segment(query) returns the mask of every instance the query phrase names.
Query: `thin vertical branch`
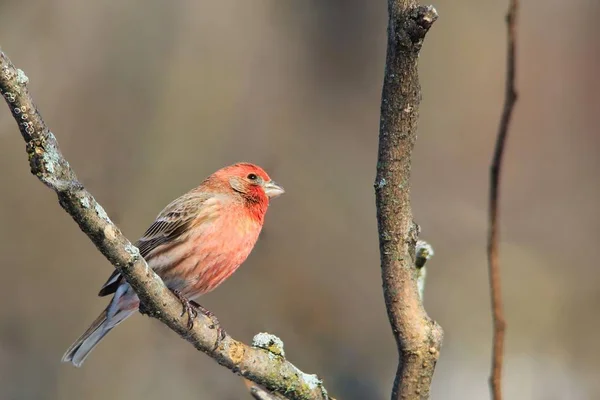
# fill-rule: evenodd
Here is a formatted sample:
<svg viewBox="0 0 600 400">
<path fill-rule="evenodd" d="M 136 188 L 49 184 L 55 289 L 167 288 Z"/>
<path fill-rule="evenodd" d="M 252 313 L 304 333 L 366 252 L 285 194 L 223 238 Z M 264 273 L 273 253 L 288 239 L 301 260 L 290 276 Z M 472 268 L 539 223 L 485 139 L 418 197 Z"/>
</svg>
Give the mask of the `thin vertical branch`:
<svg viewBox="0 0 600 400">
<path fill-rule="evenodd" d="M 501 168 L 506 140 L 514 106 L 517 100 L 517 94 L 515 85 L 516 65 L 516 57 L 517 19 L 519 4 L 519 0 L 510 0 L 508 13 L 506 17 L 508 42 L 507 55 L 507 67 L 504 105 L 499 127 L 490 173 L 489 224 L 488 250 L 489 272 L 489 280 L 491 291 L 491 301 L 494 327 L 492 361 L 490 384 L 492 399 L 497 400 L 502 400 L 502 373 L 504 346 L 504 340 L 506 325 L 504 314 L 500 280 L 499 251 L 499 229 L 498 225 L 499 213 L 499 189 Z"/>
</svg>

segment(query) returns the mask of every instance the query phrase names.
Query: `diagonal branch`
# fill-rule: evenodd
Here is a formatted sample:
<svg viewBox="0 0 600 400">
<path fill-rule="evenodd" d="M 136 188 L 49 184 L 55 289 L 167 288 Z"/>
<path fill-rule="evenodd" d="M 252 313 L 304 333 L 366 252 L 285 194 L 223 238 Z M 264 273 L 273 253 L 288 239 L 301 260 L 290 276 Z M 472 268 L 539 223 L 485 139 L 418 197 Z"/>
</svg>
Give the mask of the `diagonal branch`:
<svg viewBox="0 0 600 400">
<path fill-rule="evenodd" d="M 517 94 L 515 85 L 516 65 L 516 39 L 517 35 L 516 24 L 519 4 L 518 0 L 510 0 L 509 9 L 506 17 L 508 42 L 507 55 L 507 68 L 504 105 L 499 127 L 493 158 L 490 170 L 489 226 L 488 247 L 489 281 L 491 292 L 491 303 L 494 327 L 493 340 L 492 367 L 490 382 L 491 393 L 494 400 L 502 400 L 501 382 L 503 359 L 504 340 L 506 325 L 503 308 L 501 289 L 499 259 L 499 229 L 498 225 L 499 213 L 499 193 L 500 175 L 505 145 L 514 106 L 517 100 Z"/>
<path fill-rule="evenodd" d="M 410 183 L 411 155 L 416 140 L 418 113 L 421 94 L 417 66 L 418 56 L 426 34 L 439 15 L 433 7 L 418 6 L 416 0 L 388 0 L 389 26 L 386 64 L 382 95 L 377 172 L 375 186 L 382 276 L 385 301 L 389 319 L 398 346 L 399 360 L 391 399 L 428 399 L 431 382 L 441 346 L 443 335 L 441 327 L 429 318 L 423 306 L 418 287 L 419 272 L 415 266 L 415 248 L 419 230 L 413 219 L 410 203 Z"/>
<path fill-rule="evenodd" d="M 240 375 L 263 386 L 273 392 L 284 393 L 286 398 L 298 400 L 316 399 L 325 400 L 330 398 L 317 376 L 303 373 L 287 360 L 282 353 L 275 353 L 264 343 L 281 342 L 275 336 L 264 334 L 257 335 L 252 346 L 246 345 L 227 335 L 215 349 L 217 334 L 209 319 L 202 315 L 198 316 L 192 330 L 187 330 L 187 319 L 181 316 L 181 303 L 167 288 L 162 281 L 148 266 L 136 247 L 131 244 L 109 218 L 104 210 L 78 180 L 75 174 L 61 153 L 56 139 L 46 126 L 27 89 L 28 79 L 24 73 L 16 68 L 4 53 L 0 50 L 0 92 L 6 101 L 26 143 L 26 148 L 32 173 L 57 194 L 60 205 L 69 213 L 85 234 L 89 237 L 99 250 L 127 280 L 138 295 L 147 313 L 161 321 L 200 351 L 204 352 L 220 364 Z"/>
</svg>

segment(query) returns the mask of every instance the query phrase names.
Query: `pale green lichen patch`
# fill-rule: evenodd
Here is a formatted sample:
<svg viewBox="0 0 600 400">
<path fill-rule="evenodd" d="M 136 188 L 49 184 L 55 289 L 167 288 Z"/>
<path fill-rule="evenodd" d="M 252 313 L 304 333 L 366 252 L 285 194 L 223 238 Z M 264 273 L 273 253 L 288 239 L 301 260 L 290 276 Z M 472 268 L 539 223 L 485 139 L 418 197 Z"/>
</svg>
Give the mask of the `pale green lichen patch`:
<svg viewBox="0 0 600 400">
<path fill-rule="evenodd" d="M 112 222 L 103 208 L 97 203 L 96 202 L 94 209 L 97 215 L 102 219 L 107 222 L 112 223 Z"/>
<path fill-rule="evenodd" d="M 319 379 L 317 375 L 313 374 L 308 374 L 301 372 L 302 378 L 302 379 L 307 385 L 310 390 L 313 390 L 322 385 L 322 380 Z"/>
<path fill-rule="evenodd" d="M 55 144 L 56 140 L 51 131 L 46 134 L 45 143 L 48 145 L 43 145 L 44 150 L 41 157 L 45 171 L 50 174 L 54 174 L 56 171 L 60 170 L 60 163 L 62 158 Z M 27 131 L 29 134 L 33 133 L 33 127 L 30 123 L 32 129 Z"/>
<path fill-rule="evenodd" d="M 51 174 L 52 174 L 56 171 L 55 167 L 58 163 L 58 159 L 56 158 L 56 154 L 46 152 L 42 155 L 42 159 L 44 166 L 45 171 Z"/>
<path fill-rule="evenodd" d="M 50 131 L 49 130 L 46 134 L 46 141 L 54 143 L 56 143 L 56 138 L 54 134 Z"/>
<path fill-rule="evenodd" d="M 87 208 L 91 207 L 90 206 L 90 203 L 88 198 L 84 196 L 79 199 L 79 201 L 82 207 Z"/>
<path fill-rule="evenodd" d="M 25 86 L 29 81 L 29 79 L 21 69 L 17 69 L 16 79 L 18 84 Z"/>
<path fill-rule="evenodd" d="M 132 244 L 130 243 L 129 243 L 124 246 L 125 251 L 129 254 L 134 257 L 138 257 L 140 255 L 139 250 L 139 249 Z"/>
<path fill-rule="evenodd" d="M 285 357 L 284 345 L 282 340 L 276 336 L 268 333 L 258 333 L 253 337 L 252 346 L 264 349 L 269 351 L 270 353 L 284 357 Z"/>
<path fill-rule="evenodd" d="M 328 399 L 329 398 L 327 390 L 323 387 L 323 381 L 315 374 L 308 374 L 301 371 L 295 367 L 301 382 L 305 385 L 308 390 L 312 392 L 316 389 L 319 389 L 324 399 Z"/>
</svg>

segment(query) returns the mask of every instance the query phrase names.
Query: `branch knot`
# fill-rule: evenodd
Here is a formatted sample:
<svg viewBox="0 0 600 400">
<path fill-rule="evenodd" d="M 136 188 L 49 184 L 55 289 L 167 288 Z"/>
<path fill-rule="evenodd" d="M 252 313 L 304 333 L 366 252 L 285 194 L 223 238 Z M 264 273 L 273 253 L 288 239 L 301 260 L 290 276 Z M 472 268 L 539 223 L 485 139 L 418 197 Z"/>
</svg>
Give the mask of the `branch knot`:
<svg viewBox="0 0 600 400">
<path fill-rule="evenodd" d="M 409 36 L 414 47 L 414 50 L 418 52 L 421 49 L 425 36 L 433 24 L 438 18 L 438 14 L 436 10 L 433 6 L 419 6 L 411 10 L 410 16 L 405 25 L 406 32 Z"/>
</svg>

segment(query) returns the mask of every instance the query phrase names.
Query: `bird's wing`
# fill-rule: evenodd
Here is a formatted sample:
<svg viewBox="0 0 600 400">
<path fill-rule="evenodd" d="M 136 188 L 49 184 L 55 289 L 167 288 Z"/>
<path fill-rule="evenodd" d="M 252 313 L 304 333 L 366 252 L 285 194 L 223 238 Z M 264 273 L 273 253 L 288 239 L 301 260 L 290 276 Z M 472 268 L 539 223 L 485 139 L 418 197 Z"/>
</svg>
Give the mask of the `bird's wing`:
<svg viewBox="0 0 600 400">
<path fill-rule="evenodd" d="M 199 215 L 202 207 L 207 200 L 212 197 L 209 193 L 193 191 L 175 200 L 165 207 L 144 234 L 135 244 L 140 251 L 141 256 L 145 258 L 154 250 L 163 244 L 172 243 L 176 243 L 189 228 Z M 98 295 L 102 297 L 114 293 L 121 282 L 123 278 L 116 269 L 99 291 Z"/>
</svg>

